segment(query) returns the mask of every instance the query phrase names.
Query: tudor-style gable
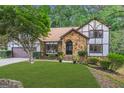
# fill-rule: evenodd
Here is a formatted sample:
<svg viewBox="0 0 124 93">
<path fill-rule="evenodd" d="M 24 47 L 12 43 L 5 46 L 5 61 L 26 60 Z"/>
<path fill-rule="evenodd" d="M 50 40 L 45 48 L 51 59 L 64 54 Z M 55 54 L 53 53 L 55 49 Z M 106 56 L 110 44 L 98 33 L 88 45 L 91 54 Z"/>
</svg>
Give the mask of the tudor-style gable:
<svg viewBox="0 0 124 93">
<path fill-rule="evenodd" d="M 109 51 L 109 26 L 106 26 L 108 25 L 102 23 L 102 22 L 95 20 L 93 20 L 88 23 L 84 25 L 78 29 L 80 33 L 81 33 L 87 36 L 88 38 L 89 36 L 88 47 L 88 55 L 91 56 L 107 56 Z"/>
<path fill-rule="evenodd" d="M 79 26 L 79 31 L 82 32 L 93 30 L 103 30 L 104 28 L 105 31 L 109 31 L 109 26 L 108 26 L 105 24 L 101 22 L 96 20 L 93 20 L 84 25 L 80 27 Z"/>
</svg>

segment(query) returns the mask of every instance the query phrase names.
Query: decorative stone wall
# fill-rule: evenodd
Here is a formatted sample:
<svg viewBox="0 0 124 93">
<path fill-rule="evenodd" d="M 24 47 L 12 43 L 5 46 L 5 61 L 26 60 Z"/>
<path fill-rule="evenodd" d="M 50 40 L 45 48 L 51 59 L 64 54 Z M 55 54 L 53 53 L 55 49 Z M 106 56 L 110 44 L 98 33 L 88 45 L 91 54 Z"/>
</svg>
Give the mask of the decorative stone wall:
<svg viewBox="0 0 124 93">
<path fill-rule="evenodd" d="M 7 79 L 0 79 L 0 88 L 23 88 L 23 86 L 21 82 L 19 81 Z"/>
<path fill-rule="evenodd" d="M 66 56 L 66 42 L 69 40 L 71 40 L 73 44 L 73 55 L 77 55 L 78 51 L 82 50 L 86 50 L 87 52 L 87 39 L 81 35 L 77 33 L 74 31 L 71 32 L 67 34 L 67 35 L 63 37 L 62 42 L 62 50 Z"/>
</svg>

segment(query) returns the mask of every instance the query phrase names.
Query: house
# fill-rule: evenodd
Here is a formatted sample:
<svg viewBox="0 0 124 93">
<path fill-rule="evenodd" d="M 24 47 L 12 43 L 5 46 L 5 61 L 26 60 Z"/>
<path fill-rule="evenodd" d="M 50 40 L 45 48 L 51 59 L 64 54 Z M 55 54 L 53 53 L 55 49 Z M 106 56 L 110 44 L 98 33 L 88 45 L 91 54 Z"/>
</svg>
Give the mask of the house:
<svg viewBox="0 0 124 93">
<path fill-rule="evenodd" d="M 79 28 L 78 31 L 87 36 L 88 38 L 89 36 L 89 41 L 87 43 L 88 47 L 87 48 L 88 56 L 107 56 L 109 52 L 109 36 L 110 38 L 109 31 L 109 27 L 111 27 L 103 23 L 96 20 L 91 20 L 93 21 L 87 22 L 89 23 Z"/>
<path fill-rule="evenodd" d="M 43 52 L 43 55 L 47 56 L 47 55 L 51 54 L 55 54 L 55 55 L 59 52 L 63 52 L 65 56 L 65 59 L 69 57 L 72 57 L 72 55 L 76 55 L 80 50 L 86 50 L 88 54 L 88 56 L 107 56 L 109 52 L 109 27 L 101 22 L 100 22 L 96 20 L 91 20 L 86 24 L 82 26 L 78 27 L 69 27 L 55 28 L 51 28 L 51 31 L 48 33 L 48 37 L 40 38 L 40 41 L 37 41 L 35 45 L 36 46 L 35 49 L 37 52 Z M 12 42 L 11 41 L 8 45 L 8 49 L 13 51 L 13 57 L 28 57 L 28 56 L 20 45 L 16 45 Z"/>
</svg>

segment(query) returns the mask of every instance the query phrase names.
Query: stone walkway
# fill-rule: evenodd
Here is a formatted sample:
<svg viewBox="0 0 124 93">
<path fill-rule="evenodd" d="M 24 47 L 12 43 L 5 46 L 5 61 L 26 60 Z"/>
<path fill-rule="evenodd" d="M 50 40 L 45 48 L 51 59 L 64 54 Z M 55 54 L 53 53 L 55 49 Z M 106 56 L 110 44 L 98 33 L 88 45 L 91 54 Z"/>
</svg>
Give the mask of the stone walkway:
<svg viewBox="0 0 124 93">
<path fill-rule="evenodd" d="M 15 63 L 24 62 L 22 61 L 27 61 L 29 59 L 27 58 L 8 58 L 4 59 L 0 59 L 0 66 L 3 66 Z"/>
<path fill-rule="evenodd" d="M 97 70 L 93 68 L 88 67 L 91 72 L 97 80 L 101 87 L 104 88 L 120 88 L 121 86 L 116 82 L 118 81 L 115 81 L 107 76 L 107 73 L 99 70 Z"/>
</svg>

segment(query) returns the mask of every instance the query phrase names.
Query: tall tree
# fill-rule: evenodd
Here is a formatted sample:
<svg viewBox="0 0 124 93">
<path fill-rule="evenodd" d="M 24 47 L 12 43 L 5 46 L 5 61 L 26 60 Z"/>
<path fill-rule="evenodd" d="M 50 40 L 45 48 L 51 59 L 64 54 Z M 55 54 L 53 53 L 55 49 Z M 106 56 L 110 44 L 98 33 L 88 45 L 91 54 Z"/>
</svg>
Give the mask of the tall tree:
<svg viewBox="0 0 124 93">
<path fill-rule="evenodd" d="M 50 30 L 50 21 L 48 16 L 42 8 L 31 6 L 3 6 L 1 7 L 0 8 L 0 14 L 1 12 L 0 19 L 0 27 L 3 29 L 0 29 L 1 34 L 8 34 L 9 38 L 14 41 L 20 43 L 24 49 L 24 50 L 29 56 L 29 62 L 33 63 L 34 62 L 33 59 L 34 44 L 39 38 L 40 37 L 46 36 Z"/>
</svg>

